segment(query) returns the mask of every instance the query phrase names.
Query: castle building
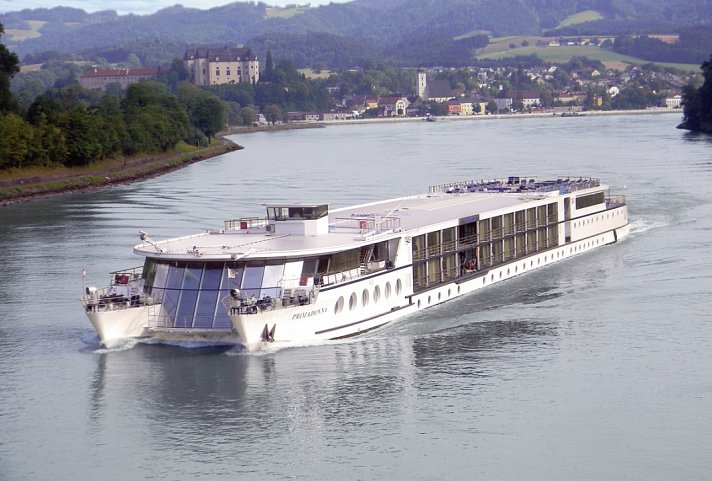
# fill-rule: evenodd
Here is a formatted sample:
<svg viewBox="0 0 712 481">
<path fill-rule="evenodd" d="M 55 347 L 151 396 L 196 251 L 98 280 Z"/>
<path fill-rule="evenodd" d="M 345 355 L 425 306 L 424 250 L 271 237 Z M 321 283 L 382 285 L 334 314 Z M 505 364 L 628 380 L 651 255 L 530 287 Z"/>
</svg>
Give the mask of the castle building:
<svg viewBox="0 0 712 481">
<path fill-rule="evenodd" d="M 259 80 L 259 62 L 256 55 L 248 48 L 210 48 L 198 47 L 186 51 L 183 61 L 192 83 L 196 85 L 214 85 L 244 83 L 256 84 Z"/>
<path fill-rule="evenodd" d="M 158 69 L 154 68 L 115 69 L 98 69 L 94 68 L 83 73 L 80 78 L 80 85 L 84 88 L 97 91 L 105 91 L 107 85 L 114 83 L 119 84 L 121 88 L 126 89 L 128 85 L 153 78 L 158 73 Z"/>
</svg>

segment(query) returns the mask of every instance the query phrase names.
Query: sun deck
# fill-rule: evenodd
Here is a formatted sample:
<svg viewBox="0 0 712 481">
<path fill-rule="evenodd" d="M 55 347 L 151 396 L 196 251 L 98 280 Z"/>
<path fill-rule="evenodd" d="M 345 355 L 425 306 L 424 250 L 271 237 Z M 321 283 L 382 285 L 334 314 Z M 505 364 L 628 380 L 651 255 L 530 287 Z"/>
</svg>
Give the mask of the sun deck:
<svg viewBox="0 0 712 481">
<path fill-rule="evenodd" d="M 360 245 L 367 240 L 385 239 L 403 231 L 412 231 L 502 210 L 510 210 L 515 206 L 573 191 L 601 186 L 596 178 L 560 178 L 554 181 L 540 182 L 531 177 L 511 177 L 507 179 L 468 181 L 429 187 L 430 193 L 387 200 L 332 210 L 328 214 L 328 229 L 317 235 L 302 235 L 277 231 L 267 218 L 246 218 L 225 221 L 225 228 L 185 237 L 156 242 L 151 241 L 135 247 L 137 253 L 153 257 L 182 258 L 240 259 L 246 257 L 281 257 L 295 253 L 305 255 L 334 252 Z M 290 203 L 289 207 L 306 205 Z M 325 204 L 312 204 L 318 208 Z M 269 209 L 278 204 L 270 204 Z"/>
</svg>

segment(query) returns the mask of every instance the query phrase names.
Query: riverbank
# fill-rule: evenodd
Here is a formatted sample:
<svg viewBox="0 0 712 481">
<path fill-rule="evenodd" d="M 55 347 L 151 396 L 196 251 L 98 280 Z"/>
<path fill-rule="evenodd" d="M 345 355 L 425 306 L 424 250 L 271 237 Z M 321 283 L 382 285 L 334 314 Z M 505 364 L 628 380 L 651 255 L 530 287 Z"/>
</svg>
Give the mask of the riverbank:
<svg viewBox="0 0 712 481">
<path fill-rule="evenodd" d="M 57 167 L 47 170 L 35 167 L 30 169 L 17 170 L 0 173 L 0 205 L 4 206 L 19 202 L 24 202 L 67 193 L 97 190 L 115 185 L 143 180 L 177 170 L 193 163 L 243 148 L 243 147 L 221 136 L 219 142 L 207 147 L 186 151 L 179 151 L 122 159 L 108 159 L 80 168 Z"/>
</svg>

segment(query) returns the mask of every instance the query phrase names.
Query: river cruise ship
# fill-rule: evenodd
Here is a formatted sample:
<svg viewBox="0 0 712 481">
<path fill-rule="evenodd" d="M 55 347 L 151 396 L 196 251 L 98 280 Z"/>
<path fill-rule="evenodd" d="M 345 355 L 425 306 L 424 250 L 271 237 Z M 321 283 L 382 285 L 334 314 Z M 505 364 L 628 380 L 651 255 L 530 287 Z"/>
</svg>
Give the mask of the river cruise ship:
<svg viewBox="0 0 712 481">
<path fill-rule="evenodd" d="M 272 343 L 298 343 L 345 338 L 372 330 L 403 316 L 598 247 L 613 244 L 630 233 L 625 197 L 611 195 L 599 179 L 588 177 L 562 177 L 544 182 L 532 177 L 511 177 L 504 179 L 462 181 L 430 187 L 428 193 L 336 209 L 322 203 L 266 203 L 266 217 L 231 219 L 221 228 L 179 238 L 155 241 L 140 231 L 141 242 L 133 251 L 145 259 L 144 266 L 112 273 L 108 288 L 87 287 L 81 302 L 103 345 L 110 348 L 130 338 L 146 338 L 159 341 L 241 345 L 251 351 Z"/>
</svg>

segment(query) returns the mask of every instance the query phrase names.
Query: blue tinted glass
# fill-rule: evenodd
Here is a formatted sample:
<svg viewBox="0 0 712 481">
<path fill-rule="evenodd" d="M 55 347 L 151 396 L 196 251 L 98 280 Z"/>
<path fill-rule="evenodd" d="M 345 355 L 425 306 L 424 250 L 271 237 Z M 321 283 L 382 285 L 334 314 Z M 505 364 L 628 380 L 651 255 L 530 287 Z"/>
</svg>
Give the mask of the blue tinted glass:
<svg viewBox="0 0 712 481">
<path fill-rule="evenodd" d="M 186 269 L 182 287 L 178 310 L 176 315 L 174 327 L 192 327 L 194 317 L 195 309 L 201 277 L 203 267 L 201 263 L 189 263 Z"/>
<path fill-rule="evenodd" d="M 180 287 L 183 279 L 184 271 L 184 264 L 181 263 L 176 266 L 170 266 L 168 272 L 168 277 L 165 285 L 166 289 L 163 295 L 162 303 L 163 305 L 163 314 L 168 317 L 165 325 L 169 327 L 174 324 L 175 320 L 176 311 L 180 294 Z"/>
<path fill-rule="evenodd" d="M 259 299 L 260 297 L 260 288 L 262 284 L 262 279 L 264 271 L 264 263 L 251 263 L 246 266 L 242 286 L 242 293 L 246 296 L 253 296 Z"/>
<path fill-rule="evenodd" d="M 213 326 L 220 285 L 223 272 L 223 263 L 211 263 L 206 265 L 200 289 L 194 323 L 193 327 L 209 328 Z"/>
</svg>

